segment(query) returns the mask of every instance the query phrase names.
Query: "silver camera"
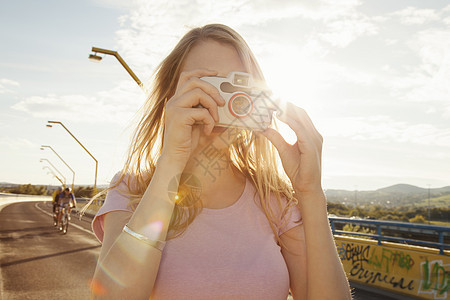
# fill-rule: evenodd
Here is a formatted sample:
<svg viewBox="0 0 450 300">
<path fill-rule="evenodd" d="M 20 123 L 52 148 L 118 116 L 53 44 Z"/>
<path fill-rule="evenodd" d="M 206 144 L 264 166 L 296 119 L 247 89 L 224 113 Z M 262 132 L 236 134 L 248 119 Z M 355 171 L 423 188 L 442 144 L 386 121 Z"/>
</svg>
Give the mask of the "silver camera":
<svg viewBox="0 0 450 300">
<path fill-rule="evenodd" d="M 271 124 L 273 112 L 277 109 L 275 104 L 270 98 L 270 91 L 264 86 L 256 84 L 253 80 L 251 74 L 240 72 L 230 72 L 227 77 L 202 77 L 201 79 L 211 84 L 217 88 L 220 94 L 224 99 L 226 103 L 223 107 L 218 106 L 219 121 L 215 124 L 216 126 L 240 128 L 261 131 L 265 130 Z"/>
</svg>

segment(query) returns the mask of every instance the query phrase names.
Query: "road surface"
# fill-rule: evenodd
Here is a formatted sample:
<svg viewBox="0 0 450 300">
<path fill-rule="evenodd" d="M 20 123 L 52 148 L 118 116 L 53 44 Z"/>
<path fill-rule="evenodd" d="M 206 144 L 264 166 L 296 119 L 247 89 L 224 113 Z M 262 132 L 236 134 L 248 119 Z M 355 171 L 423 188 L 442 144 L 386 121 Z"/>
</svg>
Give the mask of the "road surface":
<svg viewBox="0 0 450 300">
<path fill-rule="evenodd" d="M 40 201 L 27 201 L 0 207 L 0 265 L 1 269 L 0 278 L 0 299 L 89 299 L 89 282 L 93 274 L 100 249 L 100 244 L 94 236 L 90 229 L 90 221 L 85 218 L 81 221 L 72 216 L 67 235 L 63 235 L 53 227 L 51 213 L 51 203 Z M 0 206 L 3 204 L 0 197 Z"/>
<path fill-rule="evenodd" d="M 67 235 L 63 235 L 53 227 L 51 213 L 51 204 L 48 197 L 41 198 L 31 197 L 12 198 L 0 194 L 0 299 L 8 300 L 21 299 L 89 299 L 89 283 L 94 271 L 101 246 L 92 232 L 90 226 L 91 218 L 85 216 L 81 221 L 72 215 Z M 360 290 L 354 289 L 354 300 L 362 300 L 395 299 Z"/>
</svg>

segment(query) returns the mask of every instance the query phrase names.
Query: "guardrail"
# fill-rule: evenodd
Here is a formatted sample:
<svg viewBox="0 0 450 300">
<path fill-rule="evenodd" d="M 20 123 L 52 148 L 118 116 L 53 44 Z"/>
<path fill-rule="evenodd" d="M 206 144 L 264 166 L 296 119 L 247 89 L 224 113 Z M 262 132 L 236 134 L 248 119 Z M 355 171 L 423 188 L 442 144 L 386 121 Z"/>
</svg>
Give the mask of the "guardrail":
<svg viewBox="0 0 450 300">
<path fill-rule="evenodd" d="M 95 199 L 92 203 L 92 205 L 96 205 L 100 206 L 103 205 L 105 199 L 101 198 L 97 198 L 99 199 Z M 86 203 L 91 200 L 90 199 L 90 198 L 76 198 L 76 201 L 82 203 Z"/>
<path fill-rule="evenodd" d="M 104 203 L 104 199 L 100 198 L 99 199 L 95 199 L 90 205 L 88 209 L 87 209 L 85 213 L 89 215 L 95 215 L 100 208 Z M 90 198 L 76 198 L 77 204 L 77 209 L 80 209 L 86 205 L 86 203 L 90 201 Z"/>
<path fill-rule="evenodd" d="M 407 223 L 388 221 L 369 220 L 345 218 L 338 218 L 330 217 L 329 220 L 330 221 L 333 234 L 346 235 L 351 235 L 369 237 L 378 241 L 378 245 L 382 245 L 382 241 L 391 241 L 405 243 L 403 242 L 414 244 L 427 246 L 437 248 L 440 250 L 439 254 L 444 255 L 444 249 L 450 249 L 450 245 L 445 243 L 444 242 L 444 236 L 450 236 L 450 227 L 431 225 Z M 421 230 L 437 234 L 438 242 L 425 241 L 400 237 L 388 236 L 382 234 L 383 229 L 396 230 L 403 228 Z M 361 224 L 372 228 L 376 228 L 376 234 L 340 230 L 336 229 L 336 224 L 341 224 Z"/>
</svg>

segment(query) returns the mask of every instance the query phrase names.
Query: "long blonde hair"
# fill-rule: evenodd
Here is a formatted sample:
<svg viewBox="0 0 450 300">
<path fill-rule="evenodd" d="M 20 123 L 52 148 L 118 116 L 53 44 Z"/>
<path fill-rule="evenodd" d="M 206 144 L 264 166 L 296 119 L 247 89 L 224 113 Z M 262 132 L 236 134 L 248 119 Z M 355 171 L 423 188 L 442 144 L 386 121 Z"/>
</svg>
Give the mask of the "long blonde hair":
<svg viewBox="0 0 450 300">
<path fill-rule="evenodd" d="M 127 158 L 119 180 L 112 184 L 110 189 L 118 185 L 124 178 L 128 178 L 128 185 L 132 198 L 131 205 L 135 208 L 150 182 L 155 169 L 155 164 L 161 153 L 163 145 L 164 125 L 164 117 L 166 102 L 174 95 L 178 81 L 185 59 L 192 48 L 201 41 L 212 40 L 232 46 L 236 49 L 246 69 L 256 80 L 264 80 L 261 70 L 250 48 L 241 36 L 231 28 L 220 24 L 211 24 L 201 27 L 192 29 L 183 37 L 168 56 L 164 59 L 155 72 L 152 88 L 142 111 L 142 116 L 134 133 Z M 244 130 L 229 146 L 229 158 L 233 165 L 253 183 L 258 193 L 262 208 L 279 242 L 276 225 L 281 223 L 280 212 L 283 217 L 289 206 L 296 202 L 293 196 L 292 188 L 284 172 L 278 169 L 279 159 L 275 149 L 267 139 L 248 130 Z M 191 192 L 184 200 L 176 203 L 169 227 L 169 239 L 180 235 L 202 210 L 198 200 Z M 271 192 L 276 198 L 278 207 L 274 207 L 270 200 Z M 281 201 L 284 196 L 288 202 Z"/>
</svg>

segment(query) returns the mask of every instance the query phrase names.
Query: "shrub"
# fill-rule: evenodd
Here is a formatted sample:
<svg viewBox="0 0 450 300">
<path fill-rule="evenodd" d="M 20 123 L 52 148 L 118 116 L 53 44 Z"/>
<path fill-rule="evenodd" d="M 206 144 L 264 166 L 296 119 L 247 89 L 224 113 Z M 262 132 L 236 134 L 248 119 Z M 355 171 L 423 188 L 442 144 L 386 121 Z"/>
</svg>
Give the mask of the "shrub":
<svg viewBox="0 0 450 300">
<path fill-rule="evenodd" d="M 427 222 L 425 218 L 421 215 L 417 214 L 419 215 L 417 215 L 413 218 L 412 218 L 408 220 L 412 223 L 425 223 Z"/>
<path fill-rule="evenodd" d="M 376 234 L 376 230 L 372 230 L 369 228 L 363 227 L 359 225 L 345 224 L 342 231 L 357 232 L 368 234 Z M 360 235 L 343 234 L 346 236 L 351 236 L 359 238 L 371 239 L 370 237 L 358 236 Z"/>
<path fill-rule="evenodd" d="M 391 214 L 388 214 L 380 218 L 382 220 L 386 220 L 399 221 L 401 218 L 399 216 Z"/>
</svg>

